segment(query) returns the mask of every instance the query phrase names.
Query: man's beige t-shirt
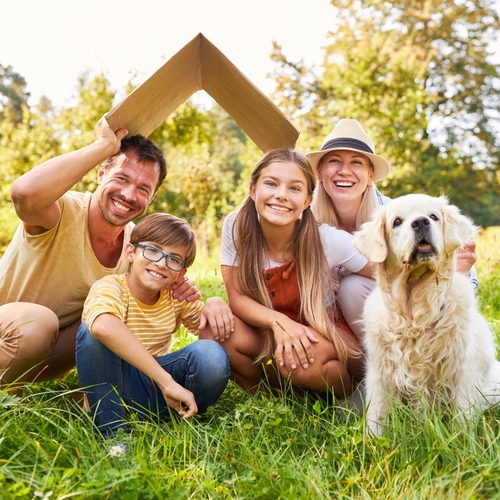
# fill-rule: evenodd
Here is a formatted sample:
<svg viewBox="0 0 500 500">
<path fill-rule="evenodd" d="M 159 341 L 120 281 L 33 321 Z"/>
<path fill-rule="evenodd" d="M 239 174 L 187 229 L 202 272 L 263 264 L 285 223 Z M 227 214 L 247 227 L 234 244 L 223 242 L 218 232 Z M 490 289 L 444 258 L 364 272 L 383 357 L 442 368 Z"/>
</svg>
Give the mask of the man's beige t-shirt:
<svg viewBox="0 0 500 500">
<path fill-rule="evenodd" d="M 11 242 L 0 262 L 0 304 L 15 302 L 29 302 L 43 305 L 55 312 L 59 319 L 61 328 L 80 319 L 85 299 L 93 283 L 106 275 L 125 273 L 128 268 L 128 263 L 122 256 L 115 268 L 107 268 L 100 264 L 92 250 L 88 229 L 88 216 L 91 194 L 69 191 L 59 201 L 61 212 L 61 219 L 55 227 L 40 235 L 29 235 L 21 222 Z M 130 223 L 125 227 L 124 245 L 128 242 L 134 224 Z"/>
</svg>

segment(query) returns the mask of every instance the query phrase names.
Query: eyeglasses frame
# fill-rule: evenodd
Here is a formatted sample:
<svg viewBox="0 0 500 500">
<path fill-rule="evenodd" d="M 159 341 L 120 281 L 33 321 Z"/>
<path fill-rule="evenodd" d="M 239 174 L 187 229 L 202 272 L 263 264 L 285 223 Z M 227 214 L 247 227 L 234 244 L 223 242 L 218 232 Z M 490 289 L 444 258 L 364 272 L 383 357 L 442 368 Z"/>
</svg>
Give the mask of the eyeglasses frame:
<svg viewBox="0 0 500 500">
<path fill-rule="evenodd" d="M 164 257 L 167 268 L 175 272 L 179 272 L 186 267 L 186 262 L 178 256 L 176 255 L 167 254 L 162 251 L 153 245 L 149 245 L 137 243 L 131 243 L 134 247 L 142 249 L 142 257 L 151 262 L 160 262 Z M 156 260 L 150 259 L 144 255 L 146 248 L 153 248 L 162 255 Z M 168 261 L 168 257 L 174 257 L 182 262 L 182 266 L 181 269 L 173 269 L 169 266 Z"/>
</svg>

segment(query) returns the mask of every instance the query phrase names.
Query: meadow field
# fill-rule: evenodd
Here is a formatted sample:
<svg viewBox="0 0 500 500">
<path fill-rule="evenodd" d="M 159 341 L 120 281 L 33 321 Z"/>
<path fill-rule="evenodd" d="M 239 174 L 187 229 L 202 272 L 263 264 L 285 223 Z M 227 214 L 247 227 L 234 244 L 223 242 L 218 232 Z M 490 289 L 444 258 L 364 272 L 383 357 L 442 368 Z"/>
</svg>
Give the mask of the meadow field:
<svg viewBox="0 0 500 500">
<path fill-rule="evenodd" d="M 19 399 L 0 391 L 0 498 L 5 499 L 302 499 L 467 499 L 500 498 L 500 409 L 493 408 L 464 425 L 443 409 L 416 416 L 404 407 L 394 409 L 390 415 L 388 428 L 383 437 L 366 436 L 364 418 L 349 409 L 336 406 L 330 398 L 311 395 L 299 396 L 289 391 L 279 397 L 248 394 L 231 383 L 217 404 L 204 418 L 186 422 L 174 420 L 169 423 L 131 421 L 131 434 L 104 441 L 96 432 L 90 416 L 73 403 L 71 394 L 78 389 L 76 373 L 72 373 L 59 382 L 31 385 Z M 499 263 L 500 227 L 485 230 L 477 240 L 480 307 L 498 336 L 500 332 Z M 211 259 L 199 259 L 189 272 L 206 297 L 224 294 L 215 254 Z M 176 338 L 177 347 L 191 341 L 194 337 L 182 330 Z M 126 444 L 127 452 L 119 456 L 112 447 L 119 442 Z"/>
</svg>

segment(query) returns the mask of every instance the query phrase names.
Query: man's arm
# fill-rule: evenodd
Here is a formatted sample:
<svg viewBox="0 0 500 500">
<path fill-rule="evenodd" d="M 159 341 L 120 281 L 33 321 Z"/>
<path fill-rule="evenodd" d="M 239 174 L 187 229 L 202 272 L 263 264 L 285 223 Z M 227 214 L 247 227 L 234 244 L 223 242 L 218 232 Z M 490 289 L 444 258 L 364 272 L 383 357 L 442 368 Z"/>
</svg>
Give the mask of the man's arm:
<svg viewBox="0 0 500 500">
<path fill-rule="evenodd" d="M 196 285 L 194 281 L 189 279 L 186 275 L 181 276 L 171 285 L 173 293 L 173 297 L 181 301 L 194 302 L 192 301 L 200 300 L 202 296 Z"/>
<path fill-rule="evenodd" d="M 104 116 L 96 125 L 96 140 L 91 144 L 76 151 L 51 159 L 36 167 L 14 181 L 11 187 L 11 197 L 17 214 L 24 223 L 27 231 L 31 234 L 40 234 L 55 226 L 60 218 L 60 209 L 57 202 L 59 198 L 75 185 L 90 170 L 110 156 L 119 151 L 121 140 L 128 132 L 124 129 L 119 129 L 116 133 L 111 130 Z"/>
</svg>

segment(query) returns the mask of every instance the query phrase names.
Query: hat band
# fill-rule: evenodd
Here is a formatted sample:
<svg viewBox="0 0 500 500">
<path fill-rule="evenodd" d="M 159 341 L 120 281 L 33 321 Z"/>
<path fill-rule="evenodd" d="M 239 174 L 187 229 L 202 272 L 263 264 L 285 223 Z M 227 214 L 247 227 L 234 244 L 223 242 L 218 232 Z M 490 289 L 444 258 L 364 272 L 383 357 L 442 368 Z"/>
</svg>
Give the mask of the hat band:
<svg viewBox="0 0 500 500">
<path fill-rule="evenodd" d="M 337 138 L 333 139 L 322 145 L 321 150 L 323 151 L 331 149 L 344 149 L 342 148 L 354 149 L 365 152 L 369 153 L 374 154 L 374 152 L 367 144 L 362 141 L 356 139 L 348 138 Z"/>
</svg>

